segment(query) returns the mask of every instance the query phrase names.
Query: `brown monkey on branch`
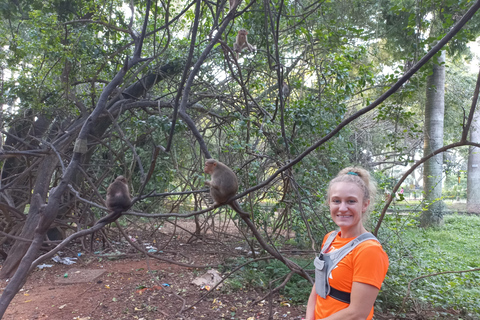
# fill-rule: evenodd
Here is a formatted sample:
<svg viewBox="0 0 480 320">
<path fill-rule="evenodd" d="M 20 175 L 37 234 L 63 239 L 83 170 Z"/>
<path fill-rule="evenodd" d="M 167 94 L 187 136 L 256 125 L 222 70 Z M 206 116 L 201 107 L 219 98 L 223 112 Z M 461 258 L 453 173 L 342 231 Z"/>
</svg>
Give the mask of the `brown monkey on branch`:
<svg viewBox="0 0 480 320">
<path fill-rule="evenodd" d="M 249 44 L 247 39 L 248 31 L 244 29 L 240 29 L 236 37 L 236 41 L 233 46 L 233 48 L 236 53 L 236 57 L 237 61 L 239 57 L 239 53 L 240 53 L 246 48 L 251 52 L 256 50 L 256 46 Z"/>
<path fill-rule="evenodd" d="M 126 178 L 123 176 L 118 176 L 113 183 L 111 183 L 107 189 L 106 201 L 107 207 L 111 213 L 97 221 L 97 224 L 101 222 L 109 223 L 113 222 L 119 218 L 124 211 L 128 210 L 131 206 L 131 199 L 127 182 Z"/>
<path fill-rule="evenodd" d="M 210 188 L 210 193 L 214 201 L 214 207 L 217 207 L 223 204 L 229 204 L 241 217 L 245 218 L 250 216 L 250 214 L 242 210 L 239 204 L 236 200 L 227 203 L 227 201 L 237 193 L 238 187 L 238 181 L 234 172 L 226 165 L 214 159 L 208 159 L 205 163 L 204 172 L 211 175 L 211 180 L 205 182 Z"/>
</svg>

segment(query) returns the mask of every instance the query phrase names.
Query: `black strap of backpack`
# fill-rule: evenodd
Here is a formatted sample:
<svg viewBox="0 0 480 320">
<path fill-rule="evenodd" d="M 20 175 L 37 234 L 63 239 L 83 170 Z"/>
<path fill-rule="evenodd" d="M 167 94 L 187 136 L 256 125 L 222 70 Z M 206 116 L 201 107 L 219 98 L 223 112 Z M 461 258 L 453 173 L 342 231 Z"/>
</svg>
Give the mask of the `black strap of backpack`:
<svg viewBox="0 0 480 320">
<path fill-rule="evenodd" d="M 337 300 L 345 303 L 350 304 L 350 293 L 338 290 L 332 287 L 330 287 L 330 291 L 329 296 Z"/>
</svg>

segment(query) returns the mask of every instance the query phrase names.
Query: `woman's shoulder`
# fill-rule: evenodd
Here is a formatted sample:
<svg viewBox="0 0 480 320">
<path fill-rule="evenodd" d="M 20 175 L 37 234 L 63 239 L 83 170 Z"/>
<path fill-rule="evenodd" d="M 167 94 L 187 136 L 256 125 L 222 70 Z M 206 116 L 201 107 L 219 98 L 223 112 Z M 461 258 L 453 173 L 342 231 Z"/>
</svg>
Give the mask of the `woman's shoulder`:
<svg viewBox="0 0 480 320">
<path fill-rule="evenodd" d="M 322 247 L 324 245 L 330 235 L 335 232 L 337 235 L 338 231 L 334 230 L 329 232 L 324 236 L 322 243 Z"/>
<path fill-rule="evenodd" d="M 387 256 L 387 255 L 379 241 L 372 239 L 363 242 L 358 245 L 354 250 L 357 256 L 358 255 L 362 255 L 366 254 L 371 255 L 373 254 L 378 255 Z"/>
</svg>

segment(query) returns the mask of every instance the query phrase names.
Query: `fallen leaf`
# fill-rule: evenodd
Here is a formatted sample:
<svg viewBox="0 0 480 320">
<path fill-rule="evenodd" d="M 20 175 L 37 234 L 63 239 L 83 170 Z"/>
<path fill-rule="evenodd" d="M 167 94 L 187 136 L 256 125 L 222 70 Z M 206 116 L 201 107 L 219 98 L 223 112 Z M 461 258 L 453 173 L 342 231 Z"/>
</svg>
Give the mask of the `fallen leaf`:
<svg viewBox="0 0 480 320">
<path fill-rule="evenodd" d="M 143 295 L 143 291 L 144 293 L 147 289 L 148 291 L 148 288 L 144 288 L 142 289 L 136 290 L 137 293 L 141 295 L 142 293 Z"/>
</svg>

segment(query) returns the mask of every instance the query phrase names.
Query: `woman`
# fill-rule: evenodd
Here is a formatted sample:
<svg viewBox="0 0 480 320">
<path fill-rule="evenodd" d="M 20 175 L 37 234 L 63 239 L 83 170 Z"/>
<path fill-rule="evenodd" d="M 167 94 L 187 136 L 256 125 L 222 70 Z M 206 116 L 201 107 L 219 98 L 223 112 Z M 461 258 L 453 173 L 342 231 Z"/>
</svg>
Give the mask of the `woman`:
<svg viewBox="0 0 480 320">
<path fill-rule="evenodd" d="M 388 268 L 388 258 L 379 242 L 365 229 L 363 222 L 368 214 L 369 208 L 373 206 L 373 201 L 376 194 L 375 182 L 371 180 L 369 173 L 364 169 L 356 167 L 349 167 L 340 171 L 336 177 L 330 181 L 327 194 L 327 202 L 330 209 L 331 217 L 340 229 L 326 235 L 322 245 L 322 251 L 319 257 L 315 259 L 316 277 L 307 305 L 306 320 L 325 319 L 323 320 L 373 319 L 373 306 Z"/>
</svg>

